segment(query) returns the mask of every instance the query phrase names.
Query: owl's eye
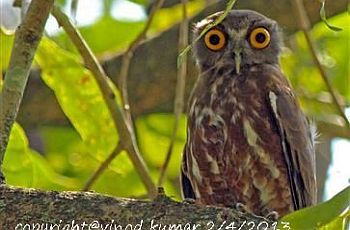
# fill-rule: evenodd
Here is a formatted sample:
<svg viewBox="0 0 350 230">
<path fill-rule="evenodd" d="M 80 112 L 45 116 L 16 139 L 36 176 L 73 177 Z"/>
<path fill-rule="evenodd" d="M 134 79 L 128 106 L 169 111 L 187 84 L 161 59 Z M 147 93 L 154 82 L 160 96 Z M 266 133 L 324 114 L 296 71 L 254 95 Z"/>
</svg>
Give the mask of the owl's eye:
<svg viewBox="0 0 350 230">
<path fill-rule="evenodd" d="M 266 48 L 269 45 L 270 41 L 270 34 L 268 30 L 262 27 L 258 27 L 253 30 L 250 35 L 249 40 L 250 43 L 253 48 L 260 49 Z"/>
<path fill-rule="evenodd" d="M 218 51 L 222 49 L 225 45 L 226 43 L 226 39 L 225 34 L 221 31 L 217 29 L 211 29 L 206 33 L 204 39 L 206 47 L 213 51 Z"/>
</svg>

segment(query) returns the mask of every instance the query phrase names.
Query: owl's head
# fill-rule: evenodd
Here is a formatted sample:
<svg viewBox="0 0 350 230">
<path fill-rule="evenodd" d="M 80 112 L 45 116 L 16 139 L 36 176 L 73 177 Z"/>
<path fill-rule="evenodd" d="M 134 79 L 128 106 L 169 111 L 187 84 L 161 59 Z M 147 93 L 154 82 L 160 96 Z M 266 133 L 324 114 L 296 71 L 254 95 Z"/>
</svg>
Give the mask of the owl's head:
<svg viewBox="0 0 350 230">
<path fill-rule="evenodd" d="M 202 71 L 214 67 L 227 67 L 235 69 L 238 74 L 244 68 L 257 64 L 278 64 L 281 40 L 278 26 L 276 22 L 256 12 L 248 10 L 231 10 L 222 22 L 209 30 L 199 41 L 194 44 L 193 51 L 199 67 Z M 196 39 L 205 27 L 210 23 L 216 20 L 216 18 L 222 14 L 222 12 L 218 12 L 206 18 L 195 25 L 193 39 Z"/>
</svg>

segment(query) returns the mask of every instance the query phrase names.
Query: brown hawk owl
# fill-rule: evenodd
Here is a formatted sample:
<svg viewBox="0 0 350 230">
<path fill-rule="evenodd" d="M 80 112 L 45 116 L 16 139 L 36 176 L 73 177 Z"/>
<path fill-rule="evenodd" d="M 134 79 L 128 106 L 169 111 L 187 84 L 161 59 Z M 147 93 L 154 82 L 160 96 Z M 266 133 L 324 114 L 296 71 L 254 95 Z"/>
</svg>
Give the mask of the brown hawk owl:
<svg viewBox="0 0 350 230">
<path fill-rule="evenodd" d="M 241 203 L 250 211 L 259 215 L 265 215 L 276 210 L 282 216 L 295 210 L 315 204 L 316 196 L 315 163 L 313 135 L 306 118 L 302 112 L 289 83 L 281 71 L 279 64 L 279 55 L 281 47 L 281 40 L 278 26 L 276 22 L 256 12 L 247 10 L 231 10 L 221 23 L 210 29 L 193 47 L 194 53 L 200 74 L 191 96 L 188 117 L 187 142 L 184 149 L 181 180 L 183 197 L 195 199 L 199 204 L 226 206 Z M 215 20 L 223 12 L 219 12 L 208 17 L 195 25 L 194 40 L 207 25 Z"/>
</svg>

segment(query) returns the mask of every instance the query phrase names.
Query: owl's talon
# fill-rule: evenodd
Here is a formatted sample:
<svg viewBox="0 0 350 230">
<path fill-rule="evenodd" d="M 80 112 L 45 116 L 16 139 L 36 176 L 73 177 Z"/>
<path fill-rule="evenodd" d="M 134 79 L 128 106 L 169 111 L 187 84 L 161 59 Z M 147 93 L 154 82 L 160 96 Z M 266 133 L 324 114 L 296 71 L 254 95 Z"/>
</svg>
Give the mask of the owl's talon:
<svg viewBox="0 0 350 230">
<path fill-rule="evenodd" d="M 277 221 L 279 219 L 279 215 L 278 212 L 274 211 L 272 211 L 268 213 L 265 217 L 265 218 L 273 221 Z"/>
<path fill-rule="evenodd" d="M 247 213 L 248 211 L 248 210 L 247 206 L 242 203 L 238 202 L 234 204 L 233 207 L 233 208 L 239 212 L 243 213 Z"/>
<path fill-rule="evenodd" d="M 196 200 L 191 198 L 186 198 L 182 200 L 183 203 L 188 204 L 195 204 L 196 202 Z"/>
</svg>

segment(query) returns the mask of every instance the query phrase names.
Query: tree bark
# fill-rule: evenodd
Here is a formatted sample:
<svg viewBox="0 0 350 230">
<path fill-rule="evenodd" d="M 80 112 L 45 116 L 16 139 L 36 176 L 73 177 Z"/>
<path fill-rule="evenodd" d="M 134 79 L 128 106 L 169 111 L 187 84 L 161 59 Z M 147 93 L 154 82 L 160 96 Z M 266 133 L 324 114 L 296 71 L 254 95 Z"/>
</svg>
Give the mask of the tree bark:
<svg viewBox="0 0 350 230">
<path fill-rule="evenodd" d="M 209 207 L 177 202 L 174 201 L 164 195 L 160 195 L 153 201 L 146 201 L 123 198 L 117 198 L 89 192 L 64 192 L 44 191 L 11 187 L 3 185 L 0 188 L 0 223 L 1 229 L 40 229 L 31 226 L 48 226 L 46 229 L 56 224 L 56 229 L 65 229 L 64 226 L 70 225 L 71 227 L 79 224 L 80 228 L 65 228 L 67 229 L 97 229 L 140 230 L 184 230 L 209 229 L 214 224 L 213 229 L 217 229 L 223 224 L 222 230 L 232 222 L 237 229 L 249 229 L 253 226 L 257 229 L 265 229 L 266 226 L 272 227 L 275 223 L 260 217 L 249 214 L 245 214 L 229 208 Z M 108 228 L 104 228 L 99 224 L 104 224 L 105 227 L 110 224 Z M 85 222 L 85 228 L 80 226 Z M 122 227 L 116 228 L 113 227 L 119 225 Z M 256 227 L 260 224 L 260 228 Z"/>
</svg>

